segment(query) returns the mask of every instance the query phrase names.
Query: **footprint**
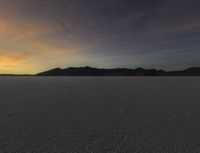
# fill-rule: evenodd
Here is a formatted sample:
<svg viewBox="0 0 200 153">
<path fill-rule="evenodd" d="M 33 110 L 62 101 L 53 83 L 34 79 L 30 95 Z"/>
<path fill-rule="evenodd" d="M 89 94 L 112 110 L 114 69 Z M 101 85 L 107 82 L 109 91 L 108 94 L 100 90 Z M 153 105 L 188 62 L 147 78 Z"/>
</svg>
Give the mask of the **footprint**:
<svg viewBox="0 0 200 153">
<path fill-rule="evenodd" d="M 83 104 L 85 103 L 81 101 L 77 101 L 77 104 Z"/>
<path fill-rule="evenodd" d="M 126 108 L 121 108 L 120 111 L 122 113 L 124 113 L 128 111 L 128 109 Z"/>
<path fill-rule="evenodd" d="M 8 117 L 13 117 L 14 116 L 14 112 L 10 112 L 5 115 Z"/>
</svg>

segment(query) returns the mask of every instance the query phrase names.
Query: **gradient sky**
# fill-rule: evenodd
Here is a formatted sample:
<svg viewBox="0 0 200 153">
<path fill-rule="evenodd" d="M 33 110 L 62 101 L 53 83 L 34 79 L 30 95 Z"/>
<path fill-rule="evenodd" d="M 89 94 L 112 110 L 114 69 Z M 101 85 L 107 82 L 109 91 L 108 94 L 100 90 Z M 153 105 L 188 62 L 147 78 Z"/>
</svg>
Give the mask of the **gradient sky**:
<svg viewBox="0 0 200 153">
<path fill-rule="evenodd" d="M 200 66 L 200 0 L 0 0 L 0 73 L 28 73 L 32 74 L 55 67 L 83 66 L 87 65 L 97 67 L 103 67 L 107 68 L 118 67 L 126 67 L 131 68 L 142 67 L 147 68 L 180 69 L 192 66 Z"/>
</svg>

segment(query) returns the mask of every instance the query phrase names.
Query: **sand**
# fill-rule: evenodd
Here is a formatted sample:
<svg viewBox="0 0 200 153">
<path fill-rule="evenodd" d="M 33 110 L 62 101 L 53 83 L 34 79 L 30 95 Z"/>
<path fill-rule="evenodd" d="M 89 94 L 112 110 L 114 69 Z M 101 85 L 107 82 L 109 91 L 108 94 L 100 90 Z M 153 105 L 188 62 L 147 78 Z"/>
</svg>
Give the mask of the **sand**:
<svg viewBox="0 0 200 153">
<path fill-rule="evenodd" d="M 0 77 L 0 153 L 200 153 L 200 78 L 190 77 Z"/>
</svg>

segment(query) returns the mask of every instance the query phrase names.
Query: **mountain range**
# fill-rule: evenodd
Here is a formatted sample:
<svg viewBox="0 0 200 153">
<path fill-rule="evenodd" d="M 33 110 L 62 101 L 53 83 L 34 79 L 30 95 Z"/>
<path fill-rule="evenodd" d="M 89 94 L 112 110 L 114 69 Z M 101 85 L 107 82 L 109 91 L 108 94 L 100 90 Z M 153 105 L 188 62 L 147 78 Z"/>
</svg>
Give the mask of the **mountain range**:
<svg viewBox="0 0 200 153">
<path fill-rule="evenodd" d="M 36 74 L 36 76 L 200 76 L 200 67 L 192 67 L 184 70 L 176 71 L 168 71 L 152 69 L 136 68 L 137 69 L 119 68 L 108 69 L 100 68 L 95 68 L 87 66 L 85 67 L 70 67 L 65 69 L 57 68 L 53 69 L 43 72 Z"/>
</svg>

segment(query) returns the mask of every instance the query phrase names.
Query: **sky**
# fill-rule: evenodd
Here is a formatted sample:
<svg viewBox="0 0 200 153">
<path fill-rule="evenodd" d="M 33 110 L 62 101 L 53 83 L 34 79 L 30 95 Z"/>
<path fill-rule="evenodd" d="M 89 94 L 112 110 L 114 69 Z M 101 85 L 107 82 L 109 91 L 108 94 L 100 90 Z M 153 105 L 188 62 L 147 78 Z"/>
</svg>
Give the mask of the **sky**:
<svg viewBox="0 0 200 153">
<path fill-rule="evenodd" d="M 111 68 L 120 67 L 135 68 L 139 67 L 171 70 L 182 69 L 194 66 L 200 66 L 200 0 L 0 0 L 0 73 L 9 74 L 7 73 L 18 74 L 33 74 L 56 67 L 64 68 L 68 67 L 91 66 L 101 68 Z"/>
</svg>

